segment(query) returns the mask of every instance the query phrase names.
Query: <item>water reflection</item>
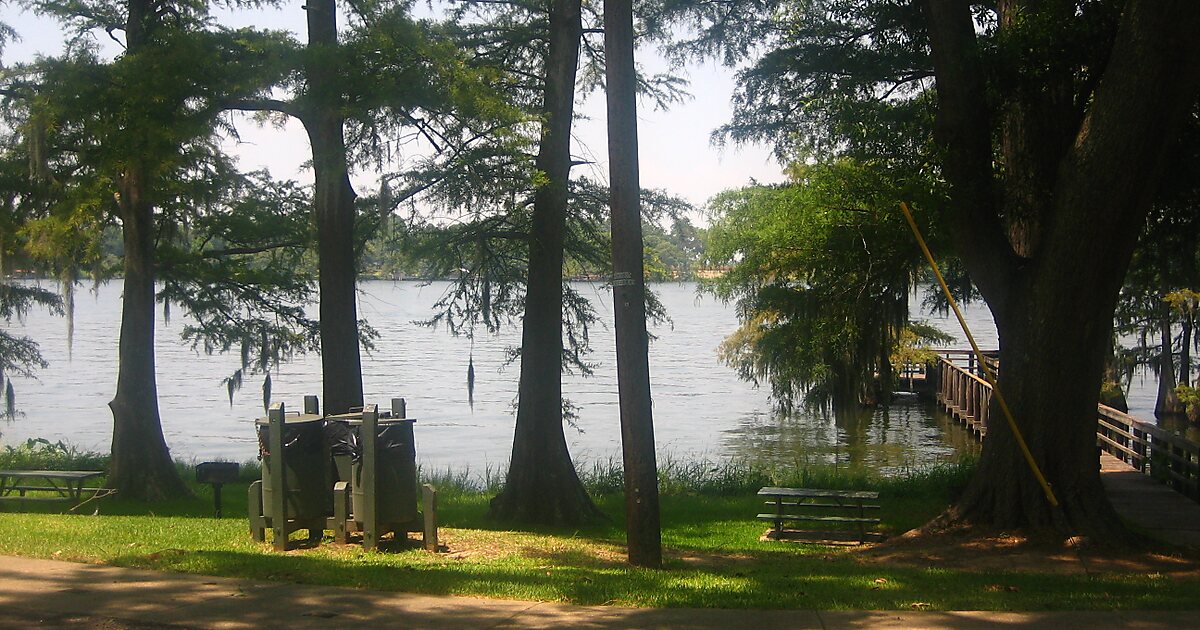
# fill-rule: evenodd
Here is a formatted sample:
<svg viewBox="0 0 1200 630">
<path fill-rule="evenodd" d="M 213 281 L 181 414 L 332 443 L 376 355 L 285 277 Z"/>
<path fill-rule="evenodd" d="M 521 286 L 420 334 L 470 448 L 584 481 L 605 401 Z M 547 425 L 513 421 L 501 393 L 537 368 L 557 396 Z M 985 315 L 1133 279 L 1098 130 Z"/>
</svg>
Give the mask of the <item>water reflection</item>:
<svg viewBox="0 0 1200 630">
<path fill-rule="evenodd" d="M 965 454 L 978 454 L 980 446 L 968 433 L 933 405 L 910 398 L 900 398 L 891 407 L 872 410 L 856 409 L 843 413 L 802 412 L 790 414 L 756 414 L 742 418 L 738 426 L 723 432 L 723 443 L 731 455 L 782 466 L 800 466 L 823 465 L 859 471 L 873 470 L 888 475 L 941 462 L 956 461 Z"/>
</svg>

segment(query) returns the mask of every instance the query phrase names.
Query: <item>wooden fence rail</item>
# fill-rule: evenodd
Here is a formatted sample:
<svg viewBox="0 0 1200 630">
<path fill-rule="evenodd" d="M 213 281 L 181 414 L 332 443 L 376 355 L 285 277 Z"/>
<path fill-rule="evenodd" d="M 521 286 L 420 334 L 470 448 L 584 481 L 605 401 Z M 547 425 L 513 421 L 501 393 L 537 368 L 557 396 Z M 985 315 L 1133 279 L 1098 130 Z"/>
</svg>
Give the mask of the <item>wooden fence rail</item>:
<svg viewBox="0 0 1200 630">
<path fill-rule="evenodd" d="M 1138 470 L 1166 483 L 1175 490 L 1196 501 L 1200 501 L 1200 443 L 1193 442 L 1160 427 L 1103 405 L 1098 405 L 1097 446 Z M 980 439 L 986 435 L 992 388 L 982 377 L 977 360 L 965 351 L 939 351 L 940 357 L 936 369 L 936 399 L 941 406 Z M 994 370 L 998 368 L 998 359 L 985 352 L 985 359 Z"/>
</svg>

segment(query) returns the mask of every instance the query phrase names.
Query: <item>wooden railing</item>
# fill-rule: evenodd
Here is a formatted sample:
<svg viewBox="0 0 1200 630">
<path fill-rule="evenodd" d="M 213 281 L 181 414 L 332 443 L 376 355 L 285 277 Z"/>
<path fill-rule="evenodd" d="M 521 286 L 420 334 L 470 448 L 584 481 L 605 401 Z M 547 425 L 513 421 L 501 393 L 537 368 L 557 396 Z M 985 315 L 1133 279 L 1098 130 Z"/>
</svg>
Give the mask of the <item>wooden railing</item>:
<svg viewBox="0 0 1200 630">
<path fill-rule="evenodd" d="M 1100 405 L 1097 437 L 1098 447 L 1143 472 L 1163 481 L 1179 492 L 1200 502 L 1200 445 L 1151 423 L 1146 422 L 1106 406 Z"/>
<path fill-rule="evenodd" d="M 943 356 L 938 364 L 937 402 L 981 440 L 986 433 L 992 389 L 982 377 L 973 372 L 979 366 L 975 363 L 969 368 L 957 365 L 950 359 Z"/>
<path fill-rule="evenodd" d="M 1103 405 L 1098 405 L 1097 445 L 1100 449 L 1129 464 L 1134 468 L 1163 481 L 1179 492 L 1200 502 L 1200 445 L 1160 427 Z M 942 356 L 937 365 L 936 399 L 941 406 L 980 439 L 986 435 L 992 388 L 981 376 L 977 360 L 973 356 L 965 357 L 963 351 L 939 351 Z M 985 353 L 985 359 L 993 369 L 998 369 L 998 359 Z"/>
</svg>

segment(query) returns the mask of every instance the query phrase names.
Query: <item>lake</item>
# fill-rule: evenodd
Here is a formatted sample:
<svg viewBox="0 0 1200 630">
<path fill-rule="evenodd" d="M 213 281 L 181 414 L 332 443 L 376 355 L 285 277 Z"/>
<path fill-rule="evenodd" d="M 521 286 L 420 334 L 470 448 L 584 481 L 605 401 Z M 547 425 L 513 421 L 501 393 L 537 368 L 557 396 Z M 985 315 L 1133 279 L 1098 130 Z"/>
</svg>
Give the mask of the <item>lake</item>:
<svg viewBox="0 0 1200 630">
<path fill-rule="evenodd" d="M 886 410 L 840 418 L 809 413 L 782 416 L 773 412 L 767 391 L 742 381 L 717 359 L 716 347 L 737 325 L 734 309 L 698 292 L 692 283 L 654 284 L 674 324 L 654 328 L 650 356 L 656 442 L 660 457 L 719 460 L 729 457 L 750 457 L 784 463 L 833 463 L 888 473 L 955 459 L 960 452 L 978 449 L 965 432 L 927 405 L 902 401 Z M 450 286 L 447 282 L 365 281 L 360 284 L 359 312 L 381 333 L 374 352 L 363 359 L 365 399 L 386 409 L 392 396 L 406 397 L 409 417 L 416 418 L 417 457 L 427 468 L 477 471 L 504 468 L 510 452 L 519 366 L 505 364 L 508 348 L 520 344 L 519 329 L 469 340 L 412 323 L 430 316 L 430 306 Z M 76 297 L 74 345 L 68 349 L 66 320 L 37 311 L 12 328 L 36 338 L 51 365 L 34 380 L 15 378 L 17 405 L 26 415 L 0 427 L 0 439 L 11 444 L 33 436 L 66 441 L 86 449 L 108 451 L 113 420 L 107 406 L 116 383 L 121 288 L 119 282 L 108 282 L 93 291 L 81 288 Z M 177 314 L 167 322 L 160 315 L 156 331 L 159 400 L 165 436 L 175 456 L 197 461 L 218 458 L 246 461 L 257 455 L 252 420 L 263 415 L 261 377 L 250 378 L 231 404 L 221 380 L 238 368 L 238 356 L 206 356 L 178 339 L 185 320 Z M 593 301 L 604 325 L 591 331 L 595 376 L 565 375 L 563 392 L 578 409 L 578 417 L 566 431 L 572 455 L 583 462 L 621 458 L 610 291 L 600 283 L 580 283 L 577 287 Z M 298 410 L 305 394 L 320 394 L 320 359 L 315 355 L 298 356 L 272 374 L 272 399 Z M 981 304 L 966 309 L 982 347 L 996 347 L 991 317 Z M 473 361 L 476 376 L 473 405 L 468 402 L 466 377 L 469 361 Z M 947 331 L 957 331 L 944 317 L 926 317 Z M 1153 407 L 1153 385 L 1150 381 L 1149 409 Z"/>
</svg>

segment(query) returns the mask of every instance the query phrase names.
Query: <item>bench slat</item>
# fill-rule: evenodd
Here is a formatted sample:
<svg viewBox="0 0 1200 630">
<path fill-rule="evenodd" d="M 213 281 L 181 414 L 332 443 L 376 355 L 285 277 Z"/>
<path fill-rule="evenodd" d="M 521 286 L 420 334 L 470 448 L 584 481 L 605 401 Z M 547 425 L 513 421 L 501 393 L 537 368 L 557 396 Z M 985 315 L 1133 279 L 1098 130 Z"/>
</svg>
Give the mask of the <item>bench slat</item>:
<svg viewBox="0 0 1200 630">
<path fill-rule="evenodd" d="M 857 509 L 865 509 L 874 510 L 881 509 L 881 506 L 876 504 L 864 504 L 850 503 L 846 504 L 826 503 L 786 502 L 764 501 L 764 505 L 775 506 L 798 506 L 803 507 L 826 508 Z"/>
<path fill-rule="evenodd" d="M 829 516 L 801 515 L 761 513 L 757 515 L 756 519 L 771 521 L 808 521 L 877 524 L 882 520 L 875 518 Z"/>
<path fill-rule="evenodd" d="M 859 499 L 878 499 L 880 493 L 873 491 L 854 491 L 796 488 L 774 487 L 763 487 L 758 491 L 757 495 L 768 496 L 814 498 L 836 498 Z"/>
</svg>

